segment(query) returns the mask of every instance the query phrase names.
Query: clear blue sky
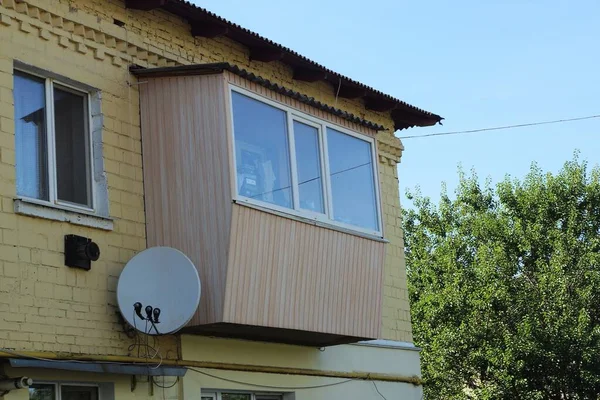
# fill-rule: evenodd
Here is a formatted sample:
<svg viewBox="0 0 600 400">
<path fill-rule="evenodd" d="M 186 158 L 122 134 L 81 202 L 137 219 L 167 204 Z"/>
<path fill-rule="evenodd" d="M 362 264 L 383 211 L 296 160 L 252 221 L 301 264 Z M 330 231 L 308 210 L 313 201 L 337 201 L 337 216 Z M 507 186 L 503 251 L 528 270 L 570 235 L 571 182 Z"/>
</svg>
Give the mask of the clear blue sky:
<svg viewBox="0 0 600 400">
<path fill-rule="evenodd" d="M 397 131 L 397 136 L 472 129 L 600 114 L 600 0 L 561 1 L 555 0 L 452 1 L 360 0 L 304 0 L 300 1 L 252 0 L 195 0 L 197 4 L 288 47 L 336 71 L 444 117 L 444 126 Z M 419 185 L 424 194 L 437 199 L 443 180 L 453 192 L 457 182 L 457 165 L 476 170 L 481 180 L 490 177 L 495 184 L 506 176 L 523 177 L 534 160 L 545 170 L 556 172 L 577 148 L 591 165 L 600 163 L 600 118 L 586 121 L 483 133 L 404 140 L 406 149 L 399 167 L 401 198 L 405 204 L 405 190 Z"/>
</svg>

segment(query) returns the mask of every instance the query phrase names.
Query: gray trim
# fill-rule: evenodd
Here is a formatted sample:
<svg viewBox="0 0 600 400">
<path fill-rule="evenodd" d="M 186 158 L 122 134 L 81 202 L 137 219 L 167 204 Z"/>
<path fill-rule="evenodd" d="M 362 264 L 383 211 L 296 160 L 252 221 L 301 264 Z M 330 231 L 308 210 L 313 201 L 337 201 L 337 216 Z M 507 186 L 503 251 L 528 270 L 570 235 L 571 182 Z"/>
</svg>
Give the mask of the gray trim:
<svg viewBox="0 0 600 400">
<path fill-rule="evenodd" d="M 14 60 L 14 68 L 20 71 L 37 75 L 52 79 L 57 80 L 63 83 L 74 87 L 90 93 L 99 91 L 99 89 L 94 87 L 71 79 L 65 76 L 31 65 L 18 60 Z"/>
<path fill-rule="evenodd" d="M 100 216 L 109 217 L 108 185 L 104 167 L 103 152 L 103 115 L 101 109 L 101 105 L 102 95 L 100 91 L 96 91 L 89 94 L 91 122 L 92 152 L 92 167 L 94 172 L 93 181 L 94 205 L 96 213 Z"/>
<path fill-rule="evenodd" d="M 176 366 L 164 366 L 146 365 L 122 363 L 82 362 L 60 361 L 29 359 L 11 359 L 8 360 L 12 368 L 36 368 L 73 371 L 82 372 L 105 373 L 131 375 L 160 376 L 175 376 L 180 377 L 185 375 L 187 368 Z"/>
<path fill-rule="evenodd" d="M 111 218 L 99 216 L 92 213 L 87 213 L 83 211 L 76 211 L 68 209 L 58 205 L 42 204 L 24 199 L 14 199 L 14 213 L 35 217 L 59 221 L 68 222 L 78 225 L 86 226 L 106 230 L 113 230 L 113 221 Z"/>
<path fill-rule="evenodd" d="M 376 340 L 362 341 L 361 342 L 353 343 L 350 345 L 373 347 L 394 349 L 420 352 L 422 349 L 409 342 L 403 342 L 381 339 Z"/>
</svg>

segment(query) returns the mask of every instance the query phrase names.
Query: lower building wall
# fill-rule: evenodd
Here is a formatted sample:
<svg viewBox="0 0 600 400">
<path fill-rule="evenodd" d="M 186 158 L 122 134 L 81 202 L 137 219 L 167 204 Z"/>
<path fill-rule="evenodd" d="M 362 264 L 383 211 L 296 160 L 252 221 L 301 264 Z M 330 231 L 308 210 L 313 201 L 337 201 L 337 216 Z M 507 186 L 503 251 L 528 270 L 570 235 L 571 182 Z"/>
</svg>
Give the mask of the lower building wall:
<svg viewBox="0 0 600 400">
<path fill-rule="evenodd" d="M 16 368 L 5 367 L 3 374 L 12 377 L 26 376 L 33 379 L 35 384 L 51 382 L 82 384 L 96 384 L 101 386 L 100 400 L 158 399 L 163 400 L 200 400 L 210 393 L 221 392 L 255 393 L 279 395 L 282 400 L 377 399 L 393 399 L 420 400 L 422 396 L 421 386 L 399 381 L 395 382 L 275 373 L 254 372 L 220 369 L 217 364 L 234 364 L 285 370 L 298 369 L 323 371 L 328 374 L 335 373 L 359 373 L 386 374 L 392 376 L 409 378 L 420 376 L 419 354 L 416 348 L 404 347 L 385 347 L 369 345 L 342 345 L 320 349 L 307 347 L 192 336 L 181 336 L 183 361 L 214 364 L 215 368 L 191 367 L 180 381 L 173 377 L 154 377 L 154 384 L 150 385 L 146 376 L 136 376 L 134 380 L 128 375 L 101 374 L 40 369 Z M 30 400 L 28 390 L 13 390 L 4 396 L 4 400 Z"/>
<path fill-rule="evenodd" d="M 182 355 L 184 360 L 284 368 L 317 370 L 331 372 L 385 374 L 408 378 L 420 376 L 419 353 L 416 348 L 397 348 L 355 344 L 334 346 L 321 349 L 308 347 L 190 336 L 181 337 L 182 345 Z M 360 380 L 352 380 L 341 378 L 205 369 L 197 369 L 201 372 L 190 370 L 183 379 L 183 391 L 184 399 L 199 399 L 199 393 L 216 390 L 239 390 L 248 392 L 273 393 L 284 394 L 283 399 L 305 400 L 312 399 L 382 399 L 377 390 L 388 399 L 421 399 L 422 393 L 421 387 L 409 383 Z"/>
<path fill-rule="evenodd" d="M 101 386 L 99 400 L 135 400 L 144 399 L 177 400 L 181 398 L 183 384 L 181 382 L 168 389 L 159 388 L 156 384 L 163 386 L 169 386 L 176 381 L 176 377 L 154 377 L 156 383 L 151 392 L 147 376 L 136 377 L 135 389 L 132 390 L 132 377 L 127 375 L 73 372 L 56 370 L 19 368 L 6 368 L 4 372 L 7 376 L 14 377 L 26 376 L 33 379 L 34 384 L 53 383 L 72 384 L 81 385 L 85 384 Z M 4 396 L 3 400 L 30 400 L 28 389 L 11 390 Z M 199 396 L 194 397 L 199 400 Z"/>
</svg>

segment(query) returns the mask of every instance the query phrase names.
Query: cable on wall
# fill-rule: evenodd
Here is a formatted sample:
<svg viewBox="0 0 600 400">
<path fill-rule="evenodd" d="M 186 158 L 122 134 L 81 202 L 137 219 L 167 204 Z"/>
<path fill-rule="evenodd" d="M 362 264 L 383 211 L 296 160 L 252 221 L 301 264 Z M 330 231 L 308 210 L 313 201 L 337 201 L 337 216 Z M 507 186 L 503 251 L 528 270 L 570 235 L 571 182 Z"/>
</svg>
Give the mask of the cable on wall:
<svg viewBox="0 0 600 400">
<path fill-rule="evenodd" d="M 222 377 L 205 372 L 195 368 L 187 367 L 190 370 L 200 374 L 231 383 L 253 387 L 258 388 L 262 388 L 280 390 L 296 390 L 315 389 L 334 386 L 343 384 L 348 383 L 353 381 L 357 381 L 357 379 L 348 379 L 338 382 L 327 384 L 308 386 L 299 386 L 293 387 L 277 386 L 263 385 L 240 381 Z"/>
<path fill-rule="evenodd" d="M 564 119 L 545 121 L 503 126 L 483 128 L 471 130 L 454 131 L 446 132 L 434 133 L 419 135 L 400 136 L 399 139 L 425 138 L 425 137 L 442 136 L 463 134 L 483 132 L 488 131 L 503 130 L 526 127 L 562 123 L 585 120 L 600 118 L 600 114 L 596 115 L 593 115 L 581 117 Z"/>
</svg>

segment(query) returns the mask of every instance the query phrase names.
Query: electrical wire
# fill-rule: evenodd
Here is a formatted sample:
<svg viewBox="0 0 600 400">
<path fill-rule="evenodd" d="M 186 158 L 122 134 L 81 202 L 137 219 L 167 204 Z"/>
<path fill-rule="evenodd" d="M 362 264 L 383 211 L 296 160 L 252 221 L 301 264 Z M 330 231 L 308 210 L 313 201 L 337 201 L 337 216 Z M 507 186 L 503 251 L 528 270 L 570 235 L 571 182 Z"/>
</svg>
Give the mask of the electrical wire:
<svg viewBox="0 0 600 400">
<path fill-rule="evenodd" d="M 151 377 L 153 384 L 160 388 L 165 389 L 169 389 L 173 387 L 178 383 L 180 378 L 178 376 L 177 378 L 173 384 L 167 386 L 165 385 L 161 385 L 156 382 L 154 378 L 156 377 Z M 163 377 L 164 379 L 164 376 Z"/>
<path fill-rule="evenodd" d="M 299 386 L 293 387 L 277 386 L 263 385 L 240 381 L 235 380 L 222 377 L 205 372 L 199 370 L 195 368 L 187 367 L 188 370 L 220 380 L 232 383 L 254 387 L 258 388 L 262 388 L 280 390 L 297 390 L 314 389 L 334 386 L 356 381 L 356 379 L 348 379 L 338 382 L 328 384 L 309 386 Z"/>
<path fill-rule="evenodd" d="M 351 167 L 335 172 L 328 174 L 331 176 L 350 171 L 361 167 L 366 166 L 371 164 L 371 160 L 369 162 L 358 165 Z M 290 185 L 287 186 L 275 189 L 265 192 L 250 196 L 250 198 L 256 198 L 260 196 L 262 196 L 266 194 L 270 194 L 278 191 L 287 189 L 293 187 Z M 321 176 L 316 176 L 318 177 L 308 179 L 298 183 L 298 186 L 314 181 L 318 179 L 321 179 Z"/>
<path fill-rule="evenodd" d="M 219 376 L 202 371 L 196 368 L 186 367 L 187 369 L 206 376 L 223 381 L 252 387 L 279 390 L 302 390 L 315 389 L 335 386 L 344 384 L 355 381 L 362 381 L 362 379 L 347 379 L 337 382 L 327 384 L 307 386 L 278 386 L 255 384 L 247 382 L 230 379 Z M 5 352 L 19 357 L 44 361 L 70 363 L 72 362 L 86 364 L 108 364 L 129 365 L 132 363 L 124 363 L 104 361 L 65 360 L 50 359 L 28 355 L 10 349 L 0 348 L 0 352 Z M 169 386 L 160 385 L 151 377 L 152 382 L 157 386 L 164 389 L 168 389 L 173 387 L 178 383 L 180 378 L 178 376 L 174 383 Z M 371 381 L 379 395 L 384 399 L 387 400 L 379 390 L 374 380 Z"/>
<path fill-rule="evenodd" d="M 376 381 L 371 380 L 372 383 L 375 389 L 379 395 L 382 399 L 387 400 L 387 399 L 379 390 L 375 382 Z"/>
<path fill-rule="evenodd" d="M 475 133 L 489 131 L 502 130 L 526 127 L 533 126 L 553 124 L 570 122 L 598 118 L 600 118 L 600 114 L 589 116 L 565 119 L 545 121 L 528 123 L 512 125 L 493 127 L 470 130 L 456 131 L 433 133 L 421 135 L 411 135 L 407 136 L 399 137 L 399 139 L 404 139 L 421 138 L 437 136 L 457 135 L 460 134 Z"/>
<path fill-rule="evenodd" d="M 342 82 L 340 77 L 338 87 L 336 93 L 334 105 L 334 107 L 337 107 L 337 103 Z"/>
<path fill-rule="evenodd" d="M 134 328 L 136 331 L 135 341 L 127 348 L 130 353 L 133 349 L 137 348 L 137 357 L 146 359 L 148 364 L 150 364 L 150 360 L 155 360 L 158 355 L 159 359 L 160 359 L 157 364 L 153 366 L 149 366 L 149 368 L 154 369 L 158 369 L 162 365 L 163 359 L 162 355 L 160 353 L 160 347 L 157 343 L 157 340 L 155 336 L 153 336 L 153 346 L 150 346 L 148 342 L 148 320 L 145 320 L 145 328 L 144 330 L 145 338 L 142 338 L 137 328 L 135 310 L 132 317 L 134 326 Z M 151 321 L 152 325 L 155 324 Z M 155 354 L 151 354 L 152 351 Z M 153 328 L 151 326 L 150 330 Z M 154 329 L 158 332 L 156 328 Z"/>
</svg>

